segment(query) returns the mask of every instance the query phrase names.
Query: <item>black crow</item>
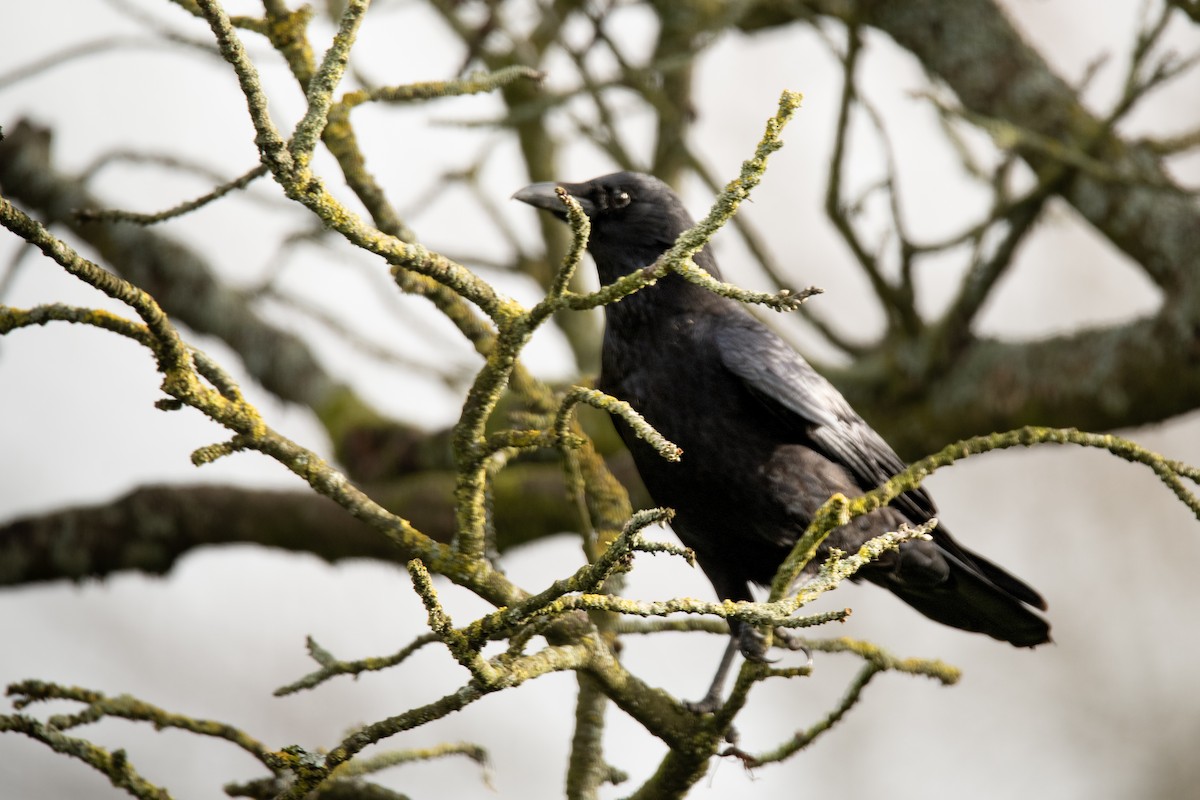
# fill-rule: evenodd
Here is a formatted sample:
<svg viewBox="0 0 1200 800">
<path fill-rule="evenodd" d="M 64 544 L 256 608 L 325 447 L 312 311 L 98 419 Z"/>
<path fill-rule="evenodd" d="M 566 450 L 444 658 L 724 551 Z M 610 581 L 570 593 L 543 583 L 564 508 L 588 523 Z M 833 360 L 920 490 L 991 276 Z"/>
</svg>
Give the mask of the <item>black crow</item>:
<svg viewBox="0 0 1200 800">
<path fill-rule="evenodd" d="M 673 528 L 723 599 L 750 600 L 750 583 L 767 585 L 820 506 L 835 492 L 854 497 L 878 485 L 906 466 L 893 450 L 805 360 L 737 302 L 710 292 L 673 273 L 605 308 L 606 322 L 598 389 L 627 402 L 684 452 L 679 463 L 665 461 L 618 417 L 613 418 L 655 503 L 675 509 Z M 991 562 L 959 545 L 941 525 L 928 540 L 912 540 L 867 566 L 856 576 L 885 587 L 932 620 L 1029 648 L 1049 641 L 1049 625 L 1028 606 L 1045 610 L 1045 602 L 1034 589 Z M 653 263 L 694 222 L 674 192 L 659 178 L 623 171 L 580 183 L 537 183 L 519 191 L 513 197 L 565 219 L 565 210 L 554 189 L 560 186 L 578 201 L 592 223 L 588 246 L 603 285 Z M 932 498 L 921 488 L 833 532 L 810 567 L 813 571 L 831 547 L 853 553 L 869 539 L 909 522 L 920 525 L 936 513 Z M 734 640 L 748 658 L 763 658 L 762 638 L 749 626 L 730 622 Z M 720 271 L 707 248 L 694 256 L 695 263 L 717 278 Z M 718 683 L 706 700 L 715 700 Z"/>
</svg>

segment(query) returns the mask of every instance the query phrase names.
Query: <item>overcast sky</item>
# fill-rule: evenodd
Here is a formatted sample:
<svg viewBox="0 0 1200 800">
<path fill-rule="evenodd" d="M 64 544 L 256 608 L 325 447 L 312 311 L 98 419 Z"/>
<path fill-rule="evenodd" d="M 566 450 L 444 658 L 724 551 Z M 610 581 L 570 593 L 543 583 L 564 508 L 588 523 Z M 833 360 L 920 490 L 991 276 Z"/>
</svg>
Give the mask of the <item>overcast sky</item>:
<svg viewBox="0 0 1200 800">
<path fill-rule="evenodd" d="M 826 600 L 825 607 L 854 606 L 852 621 L 828 633 L 872 639 L 902 655 L 940 657 L 965 669 L 965 680 L 951 690 L 905 676 L 882 675 L 840 729 L 788 764 L 747 773 L 736 762 L 717 763 L 692 796 L 778 798 L 836 793 L 839 798 L 1183 797 L 1153 784 L 1199 772 L 1192 752 L 1200 738 L 1200 694 L 1193 690 L 1200 592 L 1190 573 L 1200 558 L 1200 526 L 1148 472 L 1096 453 L 1041 450 L 990 455 L 939 473 L 928 483 L 955 535 L 1038 587 L 1049 600 L 1056 644 L 1030 653 L 931 624 L 881 592 L 851 587 Z M 270 692 L 309 671 L 305 635 L 345 658 L 394 652 L 423 629 L 424 614 L 402 571 L 377 564 L 326 565 L 315 559 L 240 547 L 195 553 L 163 580 L 127 574 L 84 586 L 45 585 L 0 593 L 0 685 L 29 676 L 136 696 L 174 711 L 233 722 L 273 745 L 331 746 L 350 727 L 432 700 L 468 679 L 444 652 L 429 648 L 403 667 L 283 700 Z M 18 332 L 0 341 L 0 521 L 74 504 L 103 502 L 144 483 L 229 483 L 300 488 L 297 479 L 263 457 L 245 453 L 196 470 L 190 451 L 225 437 L 195 412 L 157 412 L 158 380 L 145 350 L 103 332 L 62 325 Z M 800 285 L 822 286 L 821 309 L 873 332 L 881 325 L 868 288 L 820 210 L 840 86 L 837 65 L 811 29 L 795 27 L 763 37 L 725 36 L 700 58 L 696 146 L 719 176 L 732 177 L 753 148 L 782 88 L 802 91 L 806 99 L 747 214 Z M 27 117 L 54 129 L 56 166 L 77 171 L 117 148 L 186 155 L 232 178 L 255 165 L 253 134 L 230 71 L 213 57 L 138 46 L 81 59 L 0 88 L 0 126 Z M 427 245 L 471 263 L 503 261 L 510 251 L 486 218 L 455 194 L 421 205 L 422 193 L 441 172 L 493 145 L 482 180 L 528 248 L 539 246 L 532 210 L 503 200 L 527 181 L 512 144 L 447 122 L 497 115 L 496 98 L 476 97 L 400 110 L 365 108 L 355 118 L 372 167 Z M 557 674 L 502 694 L 387 744 L 414 748 L 452 739 L 482 743 L 494 757 L 490 789 L 478 769 L 453 760 L 394 769 L 385 782 L 415 797 L 549 797 L 560 795 L 573 708 L 574 676 Z M 1035 336 L 1146 314 L 1160 301 L 1155 288 L 1062 204 L 1056 204 L 981 317 L 980 330 L 997 336 Z M 909 94 L 924 84 L 918 65 L 881 36 L 869 36 L 862 84 L 893 127 L 908 218 L 919 237 L 943 236 L 984 214 L 988 197 L 966 185 L 926 105 Z M 431 312 L 413 301 L 398 319 L 379 295 L 382 262 L 333 244 L 299 249 L 288 262 L 283 284 L 413 359 L 473 364 L 467 349 L 443 334 L 430 339 Z M 1085 97 L 1101 113 L 1118 93 L 1139 3 L 1011 0 L 1007 5 L 1037 48 L 1072 82 L 1100 53 L 1113 53 Z M 306 219 L 261 200 L 232 199 L 158 229 L 196 246 L 235 284 L 251 286 L 270 270 L 280 240 Z M 126 748 L 141 773 L 185 799 L 218 797 L 223 781 L 260 775 L 254 762 L 226 745 L 127 724 L 105 723 L 86 730 L 99 744 Z M 448 78 L 462 59 L 447 32 L 418 2 L 376 9 L 368 19 L 355 64 L 383 84 Z M 106 2 L 8 3 L 0 13 L 0 75 L 74 43 L 140 31 Z M 390 367 L 326 338 L 313 342 L 329 369 L 396 418 L 435 428 L 453 422 L 463 398 L 437 381 Z M 770 747 L 815 720 L 838 699 L 854 663 L 823 656 L 812 679 L 762 686 L 738 724 L 747 750 Z M 21 800 L 124 797 L 95 772 L 12 733 L 0 738 L 0 794 Z M 629 666 L 680 697 L 699 697 L 724 645 L 717 637 L 681 636 L 628 643 Z M 207 181 L 122 165 L 100 174 L 96 189 L 114 201 L 154 211 L 207 190 Z M 1 301 L 16 306 L 61 302 L 118 308 L 40 257 L 25 256 Z M 1193 75 L 1146 103 L 1123 130 L 1127 135 L 1174 134 L 1200 124 L 1200 81 Z M 505 565 L 517 583 L 534 590 L 572 570 L 582 559 L 577 541 L 565 536 L 511 554 Z M 665 558 L 642 559 L 628 582 L 631 597 L 712 596 L 703 576 Z M 610 761 L 641 781 L 661 756 L 661 746 L 615 709 L 607 735 Z M 1200 418 L 1192 416 L 1128 435 L 1172 457 L 1200 463 Z M 251 384 L 247 390 L 277 429 L 322 452 L 329 448 L 310 413 L 282 405 Z M 935 262 L 920 277 L 923 308 L 939 308 L 961 274 L 961 257 Z M 571 374 L 567 345 L 549 330 L 532 344 L 527 361 L 548 377 Z M 290 121 L 302 100 L 276 61 L 264 70 L 277 116 Z M 580 145 L 566 152 L 563 179 L 586 179 L 612 168 L 593 148 Z M 734 236 L 717 244 L 727 277 L 754 287 L 764 279 L 745 264 Z M 207 31 L 167 2 L 130 1 L 197 38 Z M 647 16 L 633 8 L 612 21 L 626 41 L 650 40 Z M 442 599 L 460 622 L 486 610 L 479 600 L 442 585 Z M 864 184 L 878 174 L 878 153 L 865 136 L 850 177 Z M 1200 47 L 1200 29 L 1175 21 L 1170 42 L 1187 54 Z M 489 272 L 504 291 L 528 303 L 536 298 L 530 284 Z M 236 357 L 214 340 L 188 337 L 240 375 Z M 0 275 L 6 274 L 20 246 L 0 232 Z M 711 200 L 700 186 L 687 185 L 684 197 L 697 215 Z M 789 338 L 817 349 L 801 324 L 782 321 Z M 1181 179 L 1200 184 L 1197 158 L 1176 164 Z M 649 148 L 649 117 L 634 117 L 628 123 Z M 278 195 L 265 181 L 251 191 L 259 199 Z M 245 36 L 260 57 L 267 47 Z M 272 317 L 291 325 L 287 308 Z"/>
</svg>

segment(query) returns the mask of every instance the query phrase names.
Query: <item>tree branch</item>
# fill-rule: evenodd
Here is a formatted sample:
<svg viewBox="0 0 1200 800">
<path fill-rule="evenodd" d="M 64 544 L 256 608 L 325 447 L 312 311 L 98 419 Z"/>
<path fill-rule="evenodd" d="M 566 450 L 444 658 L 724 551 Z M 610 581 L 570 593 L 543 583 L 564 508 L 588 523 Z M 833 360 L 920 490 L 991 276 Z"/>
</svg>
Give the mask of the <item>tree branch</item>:
<svg viewBox="0 0 1200 800">
<path fill-rule="evenodd" d="M 852 5 L 826 0 L 782 2 L 764 0 L 746 5 L 737 24 L 748 32 L 808 20 L 815 14 L 874 27 L 890 36 L 956 93 L 965 110 L 980 117 L 1001 120 L 1061 149 L 1105 165 L 1104 172 L 1079 168 L 1077 159 L 1064 160 L 1042 147 L 1011 144 L 1038 175 L 1065 172 L 1053 188 L 1088 222 L 1135 261 L 1164 292 L 1164 306 L 1157 315 L 1127 323 L 1028 342 L 970 341 L 949 364 L 938 356 L 936 339 L 885 343 L 851 367 L 830 375 L 855 406 L 906 456 L 931 451 L 947 440 L 1034 423 L 1104 430 L 1161 421 L 1200 406 L 1200 353 L 1195 345 L 1200 327 L 1200 274 L 1195 267 L 1200 250 L 1200 210 L 1189 195 L 1176 186 L 1153 147 L 1126 142 L 1082 105 L 1074 89 L 1053 73 L 992 0 L 931 0 L 918 4 L 866 0 Z M 920 365 L 902 374 L 896 364 Z"/>
<path fill-rule="evenodd" d="M 143 486 L 112 502 L 16 519 L 0 525 L 0 587 L 45 581 L 102 578 L 122 570 L 165 575 L 185 554 L 199 548 L 233 544 L 250 544 L 312 554 L 331 562 L 363 557 L 402 565 L 403 559 L 393 544 L 328 499 L 307 491 L 269 491 L 220 486 Z M 568 531 L 581 531 L 578 509 L 567 501 L 567 487 L 560 464 L 548 462 L 512 465 L 495 477 L 493 485 L 495 544 L 500 551 Z M 448 544 L 454 532 L 453 497 L 454 473 L 449 469 L 425 471 L 368 488 L 383 506 L 401 512 L 432 539 Z M 640 490 L 634 499 L 640 508 L 650 503 L 625 452 L 606 465 L 623 481 Z"/>
</svg>

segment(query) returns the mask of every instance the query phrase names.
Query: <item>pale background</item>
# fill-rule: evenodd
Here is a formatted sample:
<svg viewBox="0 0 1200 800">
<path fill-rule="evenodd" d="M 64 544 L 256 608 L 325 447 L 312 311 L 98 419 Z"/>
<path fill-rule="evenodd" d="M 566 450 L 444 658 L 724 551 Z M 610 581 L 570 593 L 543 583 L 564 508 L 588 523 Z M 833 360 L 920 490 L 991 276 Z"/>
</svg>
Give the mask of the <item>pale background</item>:
<svg viewBox="0 0 1200 800">
<path fill-rule="evenodd" d="M 828 633 L 870 638 L 902 655 L 942 657 L 966 672 L 957 688 L 899 675 L 880 675 L 842 726 L 792 762 L 747 774 L 737 762 L 715 763 L 694 797 L 1186 798 L 1200 779 L 1200 694 L 1197 688 L 1200 526 L 1149 472 L 1095 452 L 1044 449 L 988 455 L 939 473 L 928 483 L 957 536 L 1034 584 L 1049 600 L 1055 644 L 1030 653 L 931 624 L 882 592 L 851 587 L 827 599 L 826 607 L 854 606 L 853 619 Z M 136 696 L 174 711 L 231 722 L 273 745 L 331 746 L 349 728 L 437 698 L 469 677 L 444 652 L 430 646 L 401 668 L 278 700 L 270 691 L 312 669 L 302 646 L 306 633 L 343 658 L 393 652 L 421 629 L 425 616 L 402 570 L 371 563 L 330 566 L 313 558 L 240 547 L 196 552 L 164 579 L 124 575 L 80 586 L 53 584 L 0 592 L 0 684 L 33 677 Z M 298 488 L 297 480 L 261 456 L 238 455 L 197 471 L 187 459 L 192 449 L 224 437 L 197 414 L 156 412 L 157 379 L 147 352 L 103 332 L 61 325 L 17 332 L 0 341 L 0 520 L 111 498 L 145 482 L 222 482 Z M 880 323 L 866 287 L 820 209 L 840 86 L 840 70 L 810 29 L 723 39 L 702 56 L 696 146 L 726 179 L 750 153 L 783 87 L 807 96 L 747 213 L 799 283 L 822 286 L 821 310 L 871 333 Z M 140 48 L 72 62 L 0 91 L 0 125 L 28 116 L 55 129 L 55 163 L 76 170 L 118 146 L 184 154 L 233 177 L 254 165 L 251 130 L 231 72 L 214 58 Z M 490 789 L 475 766 L 458 759 L 394 769 L 383 781 L 415 797 L 560 797 L 575 683 L 564 673 L 488 698 L 465 711 L 385 743 L 412 748 L 458 739 L 479 742 L 493 755 Z M 990 334 L 1034 336 L 1146 313 L 1159 302 L 1155 287 L 1059 203 L 987 307 L 980 324 Z M 871 36 L 862 84 L 894 128 L 910 222 L 919 237 L 945 233 L 982 214 L 987 197 L 964 185 L 927 108 L 907 94 L 922 84 L 918 65 L 880 36 Z M 495 116 L 500 102 L 478 96 L 408 109 L 362 109 L 356 120 L 373 169 L 405 211 L 438 171 L 471 158 L 485 138 L 439 122 Z M 1006 6 L 1045 57 L 1071 81 L 1102 51 L 1114 56 L 1085 96 L 1092 109 L 1105 110 L 1117 94 L 1137 18 L 1137 3 L 1010 0 Z M 349 260 L 384 274 L 384 264 L 338 246 L 301 249 L 289 263 L 287 285 L 417 359 L 474 361 L 448 335 L 430 343 L 420 326 L 436 317 L 414 301 L 405 322 L 386 317 L 377 290 Z M 258 765 L 227 744 L 128 723 L 106 722 L 80 732 L 107 747 L 124 747 L 141 773 L 183 799 L 220 797 L 223 781 L 260 776 Z M 417 2 L 373 9 L 355 59 L 386 84 L 450 77 L 461 58 L 440 23 Z M 200 247 L 233 282 L 251 285 L 271 262 L 279 237 L 298 225 L 277 206 L 234 199 L 161 229 Z M 0 8 L 0 75 L 69 44 L 138 30 L 104 3 L 45 0 Z M 840 695 L 854 662 L 822 655 L 813 678 L 761 686 L 738 724 L 747 750 L 767 748 L 818 718 Z M 328 367 L 396 418 L 439 428 L 454 420 L 462 399 L 438 383 L 375 363 L 333 342 L 317 344 Z M 97 773 L 18 735 L 0 736 L 0 798 L 124 797 Z M 701 694 L 724 643 L 715 638 L 679 635 L 627 644 L 630 667 L 682 697 Z M 458 194 L 408 216 L 427 244 L 463 259 L 504 257 L 504 244 Z M 96 186 L 106 195 L 151 211 L 206 191 L 205 181 L 121 166 L 105 172 Z M 108 304 L 49 261 L 27 257 L 2 302 Z M 1126 134 L 1174 134 L 1200 124 L 1200 82 L 1192 76 L 1148 102 L 1123 129 Z M 573 569 L 582 558 L 575 538 L 561 537 L 512 553 L 505 563 L 518 584 L 535 589 Z M 702 576 L 673 561 L 643 557 L 628 582 L 633 597 L 712 596 Z M 663 747 L 613 709 L 607 737 L 611 762 L 644 780 Z M 1200 462 L 1200 417 L 1126 433 L 1170 457 Z M 316 421 L 247 387 L 274 426 L 308 446 L 328 450 Z M 502 144 L 483 176 L 490 192 L 503 199 L 526 182 L 511 144 Z M 545 333 L 527 351 L 529 364 L 546 377 L 570 375 L 566 345 Z M 277 59 L 264 72 L 282 118 L 292 120 L 301 100 Z M 946 299 L 960 265 L 951 258 L 921 275 L 929 308 Z M 562 177 L 576 181 L 610 169 L 590 147 L 570 150 Z M 482 603 L 443 583 L 441 596 L 459 622 L 484 610 Z M 753 270 L 739 270 L 735 236 L 718 240 L 728 278 L 760 286 Z M 141 1 L 138 5 L 200 37 L 206 31 L 169 4 Z M 533 211 L 513 202 L 503 210 L 531 247 L 537 246 Z M 647 16 L 629 9 L 613 22 L 631 40 L 646 36 Z M 1200 32 L 1176 20 L 1169 40 L 1185 54 L 1200 46 Z M 192 335 L 193 340 L 236 372 L 238 363 L 219 343 Z M 879 163 L 867 143 L 852 178 L 867 181 Z M 534 299 L 530 286 L 489 273 L 520 300 Z M 1195 158 L 1176 164 L 1179 177 L 1196 186 L 1200 168 Z M 0 266 L 17 252 L 14 237 L 0 233 Z M 710 198 L 688 185 L 687 203 L 699 215 Z M 789 323 L 787 334 L 807 344 L 804 329 Z M 260 181 L 253 194 L 275 196 L 274 186 Z"/>
</svg>

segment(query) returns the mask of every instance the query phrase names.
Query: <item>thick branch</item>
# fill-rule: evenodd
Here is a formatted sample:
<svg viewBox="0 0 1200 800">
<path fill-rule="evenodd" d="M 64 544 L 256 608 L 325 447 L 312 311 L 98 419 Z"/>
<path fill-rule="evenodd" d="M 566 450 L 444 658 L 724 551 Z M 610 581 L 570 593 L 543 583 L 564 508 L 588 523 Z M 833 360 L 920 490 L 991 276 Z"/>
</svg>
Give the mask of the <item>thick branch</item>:
<svg viewBox="0 0 1200 800">
<path fill-rule="evenodd" d="M 797 4 L 761 0 L 738 24 L 752 31 L 788 23 L 819 13 L 869 25 L 889 35 L 953 90 L 966 109 L 978 115 L 999 120 L 1091 156 L 1109 167 L 1108 175 L 1124 176 L 1119 182 L 1079 169 L 1066 184 L 1061 194 L 1088 221 L 1139 264 L 1170 295 L 1182 289 L 1190 305 L 1196 303 L 1198 290 L 1191 268 L 1200 246 L 1200 210 L 1187 194 L 1177 189 L 1152 148 L 1132 145 L 1119 138 L 1082 105 L 1074 90 L 1031 48 L 993 0 L 926 0 L 908 3 L 867 0 L 851 5 L 825 0 Z M 1043 149 L 1025 148 L 1018 152 L 1037 172 L 1052 164 L 1051 158 Z"/>
<path fill-rule="evenodd" d="M 367 558 L 402 564 L 403 560 L 396 546 L 329 500 L 308 491 L 267 491 L 218 486 L 149 486 L 138 489 L 110 503 L 70 509 L 10 521 L 0 526 L 0 586 L 68 579 L 101 578 L 122 570 L 165 575 L 182 556 L 195 549 L 228 544 L 253 544 L 316 555 L 331 562 L 349 558 Z M 566 501 L 566 486 L 560 464 L 545 463 L 513 465 L 498 475 L 493 489 L 497 546 L 501 551 L 563 532 L 579 532 L 581 525 L 576 507 Z M 448 543 L 453 535 L 453 472 L 436 470 L 369 488 L 382 505 L 403 514 L 434 540 Z M 630 459 L 624 453 L 608 466 L 637 486 Z M 636 501 L 645 506 L 650 502 L 643 492 Z"/>
<path fill-rule="evenodd" d="M 1200 407 L 1200 346 L 1196 333 L 1198 322 L 1178 321 L 1163 315 L 1108 328 L 1095 328 L 1030 343 L 977 340 L 960 355 L 952 370 L 915 385 L 904 385 L 896 377 L 894 363 L 927 357 L 925 353 L 888 353 L 869 358 L 831 377 L 859 411 L 905 456 L 911 458 L 936 449 L 946 442 L 984 432 L 1010 429 L 1030 424 L 1098 430 L 1106 430 L 1155 423 Z M 926 345 L 913 343 L 903 346 L 915 350 Z"/>
<path fill-rule="evenodd" d="M 1105 124 L 1082 105 L 1074 90 L 1053 72 L 1037 52 L 1028 45 L 993 0 L 937 0 L 901 4 L 876 0 L 859 4 L 865 22 L 885 32 L 919 59 L 924 67 L 947 83 L 968 110 L 1037 133 L 1076 150 L 1087 153 L 1126 180 L 1112 181 L 1083 170 L 1076 171 L 1060 194 L 1093 226 L 1138 263 L 1171 298 L 1194 308 L 1200 293 L 1194 274 L 1195 253 L 1200 252 L 1200 210 L 1188 195 L 1178 190 L 1157 156 L 1145 148 L 1129 144 L 1105 128 Z M 1030 148 L 1018 151 L 1036 172 L 1055 165 L 1045 153 Z"/>
<path fill-rule="evenodd" d="M 1050 70 L 992 0 L 925 0 L 911 4 L 869 0 L 851 5 L 825 0 L 797 3 L 764 1 L 751 5 L 738 24 L 749 31 L 778 26 L 821 14 L 883 30 L 953 90 L 969 113 L 1030 133 L 1025 139 L 1053 143 L 1058 151 L 1078 154 L 1108 166 L 1102 174 L 1052 156 L 1052 149 L 1016 143 L 1016 151 L 1038 174 L 1068 169 L 1055 190 L 1084 218 L 1137 263 L 1164 292 L 1164 306 L 1158 316 L 1039 341 L 1015 342 L 978 341 L 968 345 L 951 364 L 941 364 L 929 341 L 894 343 L 833 378 L 864 415 L 907 456 L 929 451 L 947 440 L 1030 424 L 1110 429 L 1159 421 L 1200 407 L 1200 349 L 1196 344 L 1200 323 L 1200 283 L 1195 262 L 1200 249 L 1200 212 L 1194 200 L 1178 189 L 1151 148 L 1125 142 L 1082 105 L 1074 90 Z M 898 375 L 896 364 L 924 365 Z"/>
</svg>

